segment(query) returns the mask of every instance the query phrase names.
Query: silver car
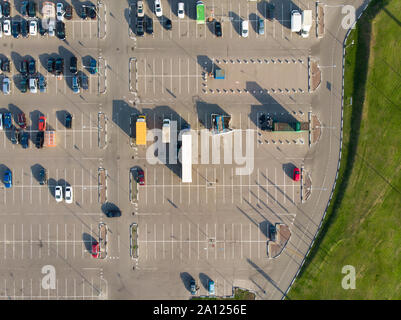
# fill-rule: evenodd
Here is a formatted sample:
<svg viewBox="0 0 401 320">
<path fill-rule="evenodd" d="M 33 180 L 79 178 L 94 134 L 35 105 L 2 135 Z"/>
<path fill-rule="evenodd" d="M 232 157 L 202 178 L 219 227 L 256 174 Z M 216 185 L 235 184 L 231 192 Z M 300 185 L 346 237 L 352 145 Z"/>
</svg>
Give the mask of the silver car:
<svg viewBox="0 0 401 320">
<path fill-rule="evenodd" d="M 7 95 L 10 94 L 10 79 L 8 77 L 4 77 L 3 82 L 3 93 Z"/>
</svg>

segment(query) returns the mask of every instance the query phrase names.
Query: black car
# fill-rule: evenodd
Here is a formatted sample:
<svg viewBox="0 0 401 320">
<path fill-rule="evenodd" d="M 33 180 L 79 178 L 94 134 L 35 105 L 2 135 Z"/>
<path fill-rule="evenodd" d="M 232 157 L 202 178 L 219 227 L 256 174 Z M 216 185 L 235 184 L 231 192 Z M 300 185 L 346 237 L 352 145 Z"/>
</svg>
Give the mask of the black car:
<svg viewBox="0 0 401 320">
<path fill-rule="evenodd" d="M 26 0 L 24 1 L 22 1 L 21 5 L 21 9 L 20 9 L 22 17 L 23 16 L 27 16 L 28 8 L 28 1 Z"/>
<path fill-rule="evenodd" d="M 28 86 L 28 79 L 24 76 L 22 76 L 20 80 L 20 91 L 24 93 L 27 92 Z"/>
<path fill-rule="evenodd" d="M 24 37 L 28 37 L 29 33 L 29 26 L 28 22 L 24 19 L 22 19 L 21 22 L 21 35 Z"/>
<path fill-rule="evenodd" d="M 144 34 L 144 21 L 143 17 L 139 17 L 137 18 L 136 31 L 136 35 L 139 36 L 143 36 Z"/>
<path fill-rule="evenodd" d="M 47 69 L 49 73 L 53 73 L 55 70 L 55 59 L 51 57 L 49 59 L 48 57 L 47 64 Z"/>
<path fill-rule="evenodd" d="M 38 131 L 40 132 L 37 132 L 35 144 L 37 148 L 41 148 L 43 147 L 44 139 L 44 132 L 42 131 Z"/>
<path fill-rule="evenodd" d="M 21 32 L 21 26 L 19 21 L 14 21 L 12 22 L 11 31 L 12 35 L 14 38 L 18 38 Z"/>
<path fill-rule="evenodd" d="M 171 30 L 172 28 L 172 22 L 171 20 L 167 18 L 165 21 L 165 27 L 167 30 Z"/>
<path fill-rule="evenodd" d="M 77 58 L 74 56 L 70 58 L 70 72 L 74 74 L 78 73 L 77 72 Z"/>
<path fill-rule="evenodd" d="M 105 213 L 107 217 L 111 218 L 114 217 L 120 217 L 121 215 L 121 211 L 119 210 L 112 210 L 108 211 Z"/>
<path fill-rule="evenodd" d="M 72 125 L 72 115 L 68 113 L 67 113 L 65 117 L 65 126 L 67 129 L 71 129 Z"/>
<path fill-rule="evenodd" d="M 27 75 L 28 71 L 28 62 L 27 60 L 23 60 L 22 62 L 21 60 L 20 67 L 20 73 L 24 75 Z"/>
<path fill-rule="evenodd" d="M 36 72 L 36 64 L 35 60 L 30 60 L 29 63 L 28 67 L 28 71 L 30 75 L 34 75 Z"/>
<path fill-rule="evenodd" d="M 87 9 L 88 7 L 88 12 L 87 10 L 88 16 L 92 19 L 96 19 L 97 14 L 96 11 L 95 7 L 93 6 L 88 6 Z"/>
<path fill-rule="evenodd" d="M 12 144 L 18 144 L 20 140 L 20 133 L 19 128 L 18 130 L 15 126 L 13 129 L 13 131 L 11 136 L 11 140 Z"/>
<path fill-rule="evenodd" d="M 68 19 L 66 20 L 71 20 L 72 18 L 72 6 L 68 4 L 65 4 L 65 11 L 64 18 Z"/>
<path fill-rule="evenodd" d="M 5 58 L 5 59 L 1 61 L 1 70 L 4 72 L 10 72 L 10 62 L 8 58 Z"/>
<path fill-rule="evenodd" d="M 39 184 L 42 185 L 48 184 L 46 183 L 48 182 L 47 175 L 47 171 L 46 169 L 42 167 L 39 172 Z"/>
<path fill-rule="evenodd" d="M 56 75 L 60 75 L 63 74 L 64 70 L 64 59 L 62 58 L 57 58 L 55 62 L 55 71 Z"/>
<path fill-rule="evenodd" d="M 146 20 L 145 24 L 146 26 L 146 32 L 149 34 L 153 34 L 153 19 L 151 17 L 147 17 Z"/>
<path fill-rule="evenodd" d="M 88 7 L 86 5 L 82 5 L 81 9 L 80 14 L 79 14 L 82 19 L 86 20 L 88 16 Z"/>
<path fill-rule="evenodd" d="M 215 21 L 215 34 L 217 37 L 221 37 L 222 35 L 222 29 L 221 22 L 217 21 Z"/>
<path fill-rule="evenodd" d="M 31 18 L 36 16 L 36 5 L 34 1 L 29 1 L 28 6 L 28 16 L 31 17 Z"/>
<path fill-rule="evenodd" d="M 8 1 L 7 2 L 3 2 L 2 6 L 2 10 L 3 16 L 7 17 L 6 18 L 10 17 L 10 5 Z"/>
<path fill-rule="evenodd" d="M 42 20 L 40 19 L 38 19 L 38 30 L 40 35 L 44 36 L 47 32 L 47 30 L 43 27 L 42 22 Z"/>
<path fill-rule="evenodd" d="M 21 145 L 24 149 L 29 147 L 29 133 L 25 132 L 24 132 L 19 136 L 21 137 L 20 142 Z"/>
<path fill-rule="evenodd" d="M 61 21 L 57 21 L 56 26 L 56 36 L 61 40 L 65 40 L 65 24 Z"/>
<path fill-rule="evenodd" d="M 275 5 L 271 3 L 269 3 L 266 7 L 266 16 L 268 20 L 273 20 L 274 16 L 274 13 Z"/>
</svg>

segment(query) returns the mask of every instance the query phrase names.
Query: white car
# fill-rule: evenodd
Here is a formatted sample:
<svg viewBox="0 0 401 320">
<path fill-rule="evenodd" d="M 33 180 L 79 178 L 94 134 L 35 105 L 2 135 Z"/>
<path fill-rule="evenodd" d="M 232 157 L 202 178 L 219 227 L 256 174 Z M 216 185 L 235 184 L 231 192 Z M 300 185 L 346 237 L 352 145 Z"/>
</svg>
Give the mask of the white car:
<svg viewBox="0 0 401 320">
<path fill-rule="evenodd" d="M 58 22 L 59 21 L 64 21 L 64 16 L 65 12 L 63 8 L 63 3 L 57 3 L 56 10 L 56 14 Z"/>
<path fill-rule="evenodd" d="M 10 36 L 11 34 L 11 23 L 9 19 L 5 19 L 7 20 L 4 20 L 3 25 L 3 31 L 6 36 Z"/>
<path fill-rule="evenodd" d="M 61 202 L 63 199 L 62 187 L 60 186 L 56 186 L 55 191 L 55 198 L 57 202 Z"/>
<path fill-rule="evenodd" d="M 3 93 L 7 95 L 10 94 L 10 79 L 8 77 L 4 77 L 3 80 Z"/>
<path fill-rule="evenodd" d="M 243 20 L 245 21 L 242 21 L 241 29 L 241 33 L 242 37 L 248 37 L 249 25 L 249 24 L 248 20 Z"/>
<path fill-rule="evenodd" d="M 182 19 L 185 17 L 184 5 L 184 2 L 179 2 L 178 5 L 178 16 L 181 20 Z"/>
<path fill-rule="evenodd" d="M 137 17 L 144 17 L 144 7 L 143 2 L 142 0 L 138 0 L 137 5 Z"/>
<path fill-rule="evenodd" d="M 29 88 L 31 93 L 37 93 L 37 79 L 35 78 L 30 78 L 29 81 Z"/>
<path fill-rule="evenodd" d="M 154 2 L 155 8 L 155 13 L 157 17 L 162 17 L 163 14 L 162 9 L 161 3 L 160 0 L 155 0 L 155 4 Z"/>
<path fill-rule="evenodd" d="M 65 189 L 65 201 L 67 204 L 71 204 L 73 201 L 73 194 L 72 187 L 68 186 Z"/>
<path fill-rule="evenodd" d="M 32 36 L 36 36 L 37 34 L 37 21 L 35 20 L 31 20 L 29 24 L 29 34 Z"/>
<path fill-rule="evenodd" d="M 0 130 L 3 130 L 3 123 L 2 118 L 3 120 L 3 116 L 0 112 Z"/>
</svg>

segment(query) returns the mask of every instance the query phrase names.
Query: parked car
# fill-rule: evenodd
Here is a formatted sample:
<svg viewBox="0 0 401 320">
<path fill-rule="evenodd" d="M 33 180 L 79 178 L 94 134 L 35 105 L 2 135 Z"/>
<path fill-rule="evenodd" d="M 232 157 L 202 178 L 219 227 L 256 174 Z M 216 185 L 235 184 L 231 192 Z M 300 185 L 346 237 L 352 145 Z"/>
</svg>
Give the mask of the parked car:
<svg viewBox="0 0 401 320">
<path fill-rule="evenodd" d="M 139 36 L 143 36 L 144 34 L 144 18 L 142 17 L 138 17 L 136 21 L 136 35 Z"/>
<path fill-rule="evenodd" d="M 196 283 L 194 279 L 191 279 L 190 284 L 190 291 L 192 295 L 195 295 L 197 290 L 197 288 Z"/>
<path fill-rule="evenodd" d="M 49 59 L 48 57 L 47 64 L 47 69 L 49 73 L 54 73 L 55 69 L 55 59 L 51 57 Z"/>
<path fill-rule="evenodd" d="M 3 31 L 4 35 L 9 36 L 11 35 L 11 21 L 9 19 L 5 19 L 7 20 L 4 20 L 3 25 Z"/>
<path fill-rule="evenodd" d="M 28 37 L 29 33 L 29 26 L 28 22 L 24 19 L 22 19 L 21 22 L 21 34 L 23 38 L 24 36 L 24 38 Z"/>
<path fill-rule="evenodd" d="M 214 281 L 209 279 L 208 284 L 208 291 L 210 295 L 215 295 L 215 285 Z"/>
<path fill-rule="evenodd" d="M 4 72 L 10 72 L 10 60 L 7 58 L 5 58 L 5 59 L 1 61 L 1 70 Z"/>
<path fill-rule="evenodd" d="M 65 8 L 65 12 L 64 17 L 65 19 L 70 20 L 72 19 L 73 13 L 72 6 L 68 4 L 66 4 Z"/>
<path fill-rule="evenodd" d="M 33 59 L 29 61 L 28 67 L 28 71 L 30 75 L 34 75 L 36 72 L 36 61 Z"/>
<path fill-rule="evenodd" d="M 37 79 L 35 78 L 30 78 L 29 81 L 29 85 L 30 93 L 37 93 Z"/>
<path fill-rule="evenodd" d="M 42 21 L 40 18 L 38 21 L 38 30 L 40 35 L 43 36 L 47 33 L 47 31 L 43 26 Z"/>
<path fill-rule="evenodd" d="M 63 8 L 63 3 L 58 2 L 56 5 L 56 15 L 57 21 L 64 21 L 64 16 L 65 12 Z"/>
<path fill-rule="evenodd" d="M 157 17 L 162 17 L 163 13 L 162 10 L 162 6 L 160 0 L 155 0 L 154 5 L 155 9 L 155 13 Z"/>
<path fill-rule="evenodd" d="M 64 59 L 62 58 L 57 58 L 55 61 L 55 72 L 57 76 L 58 76 L 64 73 Z"/>
<path fill-rule="evenodd" d="M 4 1 L 2 4 L 2 12 L 3 16 L 7 18 L 10 17 L 10 3 L 8 1 Z"/>
<path fill-rule="evenodd" d="M 12 144 L 17 144 L 19 143 L 20 135 L 19 129 L 15 127 L 13 127 L 13 130 L 11 136 L 11 140 Z"/>
<path fill-rule="evenodd" d="M 96 74 L 98 71 L 97 65 L 97 61 L 95 59 L 91 58 L 89 66 L 89 70 L 88 70 L 90 74 Z"/>
<path fill-rule="evenodd" d="M 20 140 L 21 145 L 24 149 L 29 148 L 29 133 L 27 132 L 23 132 L 21 135 L 21 142 Z"/>
<path fill-rule="evenodd" d="M 171 20 L 167 18 L 165 21 L 165 26 L 166 30 L 171 30 L 172 28 L 172 22 Z"/>
<path fill-rule="evenodd" d="M 71 129 L 72 127 L 72 115 L 69 113 L 67 113 L 65 117 L 65 126 L 67 129 Z"/>
<path fill-rule="evenodd" d="M 44 185 L 48 183 L 47 175 L 47 171 L 46 169 L 42 167 L 39 172 L 39 183 L 40 185 Z"/>
<path fill-rule="evenodd" d="M 146 28 L 146 32 L 149 34 L 153 34 L 153 19 L 151 17 L 147 17 L 146 20 L 145 24 Z"/>
<path fill-rule="evenodd" d="M 29 23 L 29 34 L 32 36 L 36 36 L 37 34 L 37 21 L 35 20 L 31 20 Z"/>
<path fill-rule="evenodd" d="M 137 3 L 137 17 L 144 17 L 144 5 L 142 0 L 138 0 Z"/>
<path fill-rule="evenodd" d="M 56 186 L 55 189 L 55 196 L 56 202 L 61 202 L 63 200 L 63 196 L 62 187 L 60 186 Z"/>
<path fill-rule="evenodd" d="M 299 168 L 294 168 L 293 175 L 293 180 L 295 181 L 299 181 L 300 179 L 301 173 Z"/>
<path fill-rule="evenodd" d="M 217 37 L 221 37 L 222 35 L 222 29 L 221 22 L 220 22 L 216 20 L 215 23 L 215 34 Z"/>
<path fill-rule="evenodd" d="M 8 112 L 3 114 L 3 120 L 4 128 L 6 129 L 10 129 L 12 126 L 12 117 L 11 113 Z"/>
<path fill-rule="evenodd" d="M 87 12 L 89 17 L 90 17 L 91 20 L 96 19 L 97 15 L 96 9 L 95 6 L 92 5 L 87 7 L 88 8 Z"/>
<path fill-rule="evenodd" d="M 249 22 L 248 20 L 244 20 L 243 22 L 242 20 L 241 29 L 241 33 L 242 37 L 248 37 L 249 26 Z"/>
<path fill-rule="evenodd" d="M 10 169 L 6 169 L 5 173 L 4 174 L 3 181 L 6 189 L 7 188 L 11 188 L 12 186 L 12 173 Z"/>
<path fill-rule="evenodd" d="M 20 67 L 20 73 L 23 75 L 27 75 L 28 71 L 28 64 L 29 64 L 27 60 L 23 60 L 22 62 L 21 60 Z"/>
<path fill-rule="evenodd" d="M 14 20 L 12 23 L 11 29 L 11 33 L 14 38 L 19 38 L 19 36 L 21 32 L 21 26 L 19 21 Z"/>
<path fill-rule="evenodd" d="M 77 58 L 74 56 L 70 58 L 70 71 L 72 74 L 76 74 L 77 72 Z"/>
<path fill-rule="evenodd" d="M 264 35 L 264 28 L 265 30 L 264 24 L 264 20 L 261 18 L 259 18 L 258 21 L 258 34 L 263 35 Z"/>
<path fill-rule="evenodd" d="M 22 93 L 26 93 L 29 85 L 28 86 L 28 81 L 27 77 L 23 76 L 21 76 L 20 81 L 20 90 Z"/>
<path fill-rule="evenodd" d="M 41 93 L 42 91 L 42 93 L 46 91 L 46 83 L 45 79 L 43 75 L 40 75 L 38 81 L 38 86 Z"/>
<path fill-rule="evenodd" d="M 56 26 L 56 36 L 61 40 L 65 40 L 65 26 L 64 22 L 60 21 L 57 21 Z"/>
<path fill-rule="evenodd" d="M 21 4 L 20 11 L 22 16 L 27 16 L 28 12 L 28 1 L 26 0 L 24 2 L 23 0 Z"/>
<path fill-rule="evenodd" d="M 36 3 L 33 1 L 29 1 L 28 6 L 28 16 L 32 18 L 36 16 Z"/>
<path fill-rule="evenodd" d="M 17 119 L 17 123 L 18 125 L 21 129 L 25 129 L 26 127 L 26 118 L 25 113 L 21 112 L 22 113 L 18 113 Z"/>
<path fill-rule="evenodd" d="M 80 92 L 80 83 L 79 83 L 80 81 L 78 76 L 76 75 L 75 74 L 72 78 L 72 89 L 75 94 L 76 92 L 76 94 Z"/>
<path fill-rule="evenodd" d="M 113 209 L 115 210 L 110 210 L 105 213 L 107 217 L 111 218 L 114 217 L 120 217 L 121 215 L 121 211 L 117 209 Z"/>
<path fill-rule="evenodd" d="M 71 204 L 73 201 L 73 190 L 71 186 L 66 186 L 65 191 L 65 201 L 67 204 Z"/>
<path fill-rule="evenodd" d="M 40 131 L 41 132 L 37 132 L 36 137 L 36 139 L 35 144 L 37 148 L 41 148 L 43 147 L 44 139 L 44 132 Z"/>
<path fill-rule="evenodd" d="M 10 94 L 10 79 L 8 77 L 4 77 L 3 80 L 3 93 L 7 95 Z"/>
<path fill-rule="evenodd" d="M 86 5 L 82 5 L 81 8 L 80 13 L 80 17 L 85 20 L 87 19 L 88 15 L 88 7 Z"/>
<path fill-rule="evenodd" d="M 89 85 L 88 78 L 84 73 L 82 73 L 80 79 L 81 77 L 81 86 L 83 90 L 87 90 L 89 89 Z"/>
<path fill-rule="evenodd" d="M 144 171 L 142 169 L 138 169 L 137 174 L 137 183 L 139 183 L 139 185 L 145 185 L 145 178 Z"/>
<path fill-rule="evenodd" d="M 178 11 L 177 9 L 178 16 L 181 20 L 182 19 L 185 17 L 184 2 L 179 2 L 178 5 Z"/>
<path fill-rule="evenodd" d="M 43 133 L 46 129 L 46 117 L 44 116 L 40 116 L 38 122 L 38 129 L 39 131 L 43 131 Z"/>
</svg>

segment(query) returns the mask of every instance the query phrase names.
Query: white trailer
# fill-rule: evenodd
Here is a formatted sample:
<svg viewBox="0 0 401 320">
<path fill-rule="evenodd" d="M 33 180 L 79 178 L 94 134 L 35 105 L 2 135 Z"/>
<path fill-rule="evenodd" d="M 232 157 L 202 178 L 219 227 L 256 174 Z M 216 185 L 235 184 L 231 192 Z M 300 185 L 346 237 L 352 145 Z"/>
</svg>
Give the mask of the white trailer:
<svg viewBox="0 0 401 320">
<path fill-rule="evenodd" d="M 305 38 L 309 37 L 309 33 L 312 26 L 312 10 L 304 10 L 302 13 L 302 26 L 301 35 L 304 39 Z"/>
<path fill-rule="evenodd" d="M 181 154 L 182 176 L 182 182 L 187 183 L 191 183 L 192 181 L 192 137 L 191 133 L 188 131 L 183 133 L 181 137 L 182 141 Z"/>
<path fill-rule="evenodd" d="M 297 10 L 293 10 L 291 13 L 291 31 L 294 32 L 300 32 L 302 27 L 302 17 L 299 11 Z"/>
</svg>

